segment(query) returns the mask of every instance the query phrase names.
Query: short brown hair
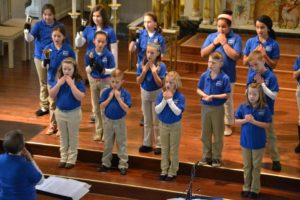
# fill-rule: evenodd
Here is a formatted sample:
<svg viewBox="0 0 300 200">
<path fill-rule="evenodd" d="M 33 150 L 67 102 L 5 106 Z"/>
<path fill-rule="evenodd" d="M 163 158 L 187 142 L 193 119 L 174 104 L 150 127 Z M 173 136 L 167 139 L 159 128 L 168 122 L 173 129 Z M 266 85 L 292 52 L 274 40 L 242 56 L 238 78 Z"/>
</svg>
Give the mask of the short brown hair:
<svg viewBox="0 0 300 200">
<path fill-rule="evenodd" d="M 121 70 L 117 69 L 116 69 L 112 71 L 111 76 L 111 77 L 115 78 L 119 78 L 123 79 L 124 74 Z"/>
<path fill-rule="evenodd" d="M 262 61 L 263 60 L 263 56 L 262 52 L 258 50 L 255 50 L 251 52 L 248 57 L 248 62 L 250 62 L 254 60 L 257 60 Z"/>
<path fill-rule="evenodd" d="M 7 132 L 5 135 L 3 143 L 3 148 L 5 152 L 13 154 L 16 154 L 20 152 L 24 149 L 25 146 L 24 137 L 20 130 L 14 130 Z"/>
<path fill-rule="evenodd" d="M 49 9 L 54 16 L 55 14 L 55 7 L 51 4 L 45 4 L 42 8 L 41 14 L 44 15 L 42 14 L 46 11 L 45 10 Z"/>
<path fill-rule="evenodd" d="M 213 52 L 208 56 L 211 57 L 213 59 L 218 60 L 222 62 L 224 61 L 224 57 L 223 56 L 220 52 L 216 51 L 214 52 Z"/>
</svg>

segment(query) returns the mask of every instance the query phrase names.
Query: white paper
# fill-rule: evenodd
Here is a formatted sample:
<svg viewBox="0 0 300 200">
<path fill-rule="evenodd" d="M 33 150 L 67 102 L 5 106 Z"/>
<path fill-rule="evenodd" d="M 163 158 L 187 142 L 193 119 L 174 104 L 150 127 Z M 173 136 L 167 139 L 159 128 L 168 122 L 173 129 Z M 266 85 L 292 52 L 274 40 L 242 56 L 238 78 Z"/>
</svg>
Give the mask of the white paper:
<svg viewBox="0 0 300 200">
<path fill-rule="evenodd" d="M 50 176 L 50 177 L 44 180 L 43 184 L 35 186 L 37 190 L 39 190 L 47 192 L 64 196 L 70 197 L 74 200 L 78 200 L 88 193 L 91 186 L 89 184 L 82 182 L 76 180 L 63 178 L 54 176 Z"/>
</svg>

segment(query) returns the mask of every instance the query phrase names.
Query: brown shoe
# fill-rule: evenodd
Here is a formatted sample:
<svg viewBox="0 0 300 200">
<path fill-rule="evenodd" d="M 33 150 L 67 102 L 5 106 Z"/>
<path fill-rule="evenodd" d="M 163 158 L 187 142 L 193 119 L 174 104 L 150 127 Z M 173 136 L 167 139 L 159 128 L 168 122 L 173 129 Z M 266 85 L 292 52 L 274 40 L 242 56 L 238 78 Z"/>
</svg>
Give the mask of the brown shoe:
<svg viewBox="0 0 300 200">
<path fill-rule="evenodd" d="M 93 140 L 96 141 L 102 141 L 102 136 L 100 135 L 96 135 L 96 133 L 93 137 Z"/>
</svg>

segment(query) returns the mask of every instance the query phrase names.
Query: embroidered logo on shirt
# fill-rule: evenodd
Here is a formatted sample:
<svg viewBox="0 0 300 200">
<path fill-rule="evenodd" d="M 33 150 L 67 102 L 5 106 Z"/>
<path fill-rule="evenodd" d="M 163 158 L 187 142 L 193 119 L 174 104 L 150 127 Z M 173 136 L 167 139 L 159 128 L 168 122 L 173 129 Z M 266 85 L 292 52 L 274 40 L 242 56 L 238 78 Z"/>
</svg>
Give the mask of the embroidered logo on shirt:
<svg viewBox="0 0 300 200">
<path fill-rule="evenodd" d="M 269 80 L 265 80 L 266 87 L 267 86 L 269 86 Z"/>
<path fill-rule="evenodd" d="M 264 109 L 260 109 L 259 111 L 258 109 L 258 115 L 263 116 L 264 116 L 265 110 Z"/>
<path fill-rule="evenodd" d="M 223 81 L 218 81 L 215 83 L 217 84 L 215 85 L 219 87 L 223 85 Z"/>
<path fill-rule="evenodd" d="M 63 56 L 68 56 L 69 55 L 69 51 L 63 51 Z"/>
<path fill-rule="evenodd" d="M 272 46 L 266 46 L 265 48 L 267 52 L 273 51 L 272 50 Z"/>
<path fill-rule="evenodd" d="M 158 39 L 156 37 L 153 42 L 156 43 L 158 43 Z"/>
<path fill-rule="evenodd" d="M 103 57 L 102 61 L 103 63 L 107 63 L 107 57 Z"/>
<path fill-rule="evenodd" d="M 234 39 L 228 39 L 228 43 L 229 45 L 233 45 L 235 41 Z"/>
</svg>

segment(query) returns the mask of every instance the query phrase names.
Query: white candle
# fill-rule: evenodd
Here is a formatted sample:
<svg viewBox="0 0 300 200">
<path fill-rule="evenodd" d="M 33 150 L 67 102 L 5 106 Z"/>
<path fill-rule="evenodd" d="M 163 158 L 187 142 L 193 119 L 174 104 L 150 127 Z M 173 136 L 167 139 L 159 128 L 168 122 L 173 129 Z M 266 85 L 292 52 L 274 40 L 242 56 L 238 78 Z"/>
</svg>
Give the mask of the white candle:
<svg viewBox="0 0 300 200">
<path fill-rule="evenodd" d="M 117 4 L 117 0 L 113 0 L 112 4 Z"/>
<path fill-rule="evenodd" d="M 76 11 L 76 0 L 72 0 L 72 13 L 75 13 Z"/>
<path fill-rule="evenodd" d="M 95 7 L 96 5 L 96 0 L 92 0 L 91 3 L 92 7 Z"/>
</svg>

